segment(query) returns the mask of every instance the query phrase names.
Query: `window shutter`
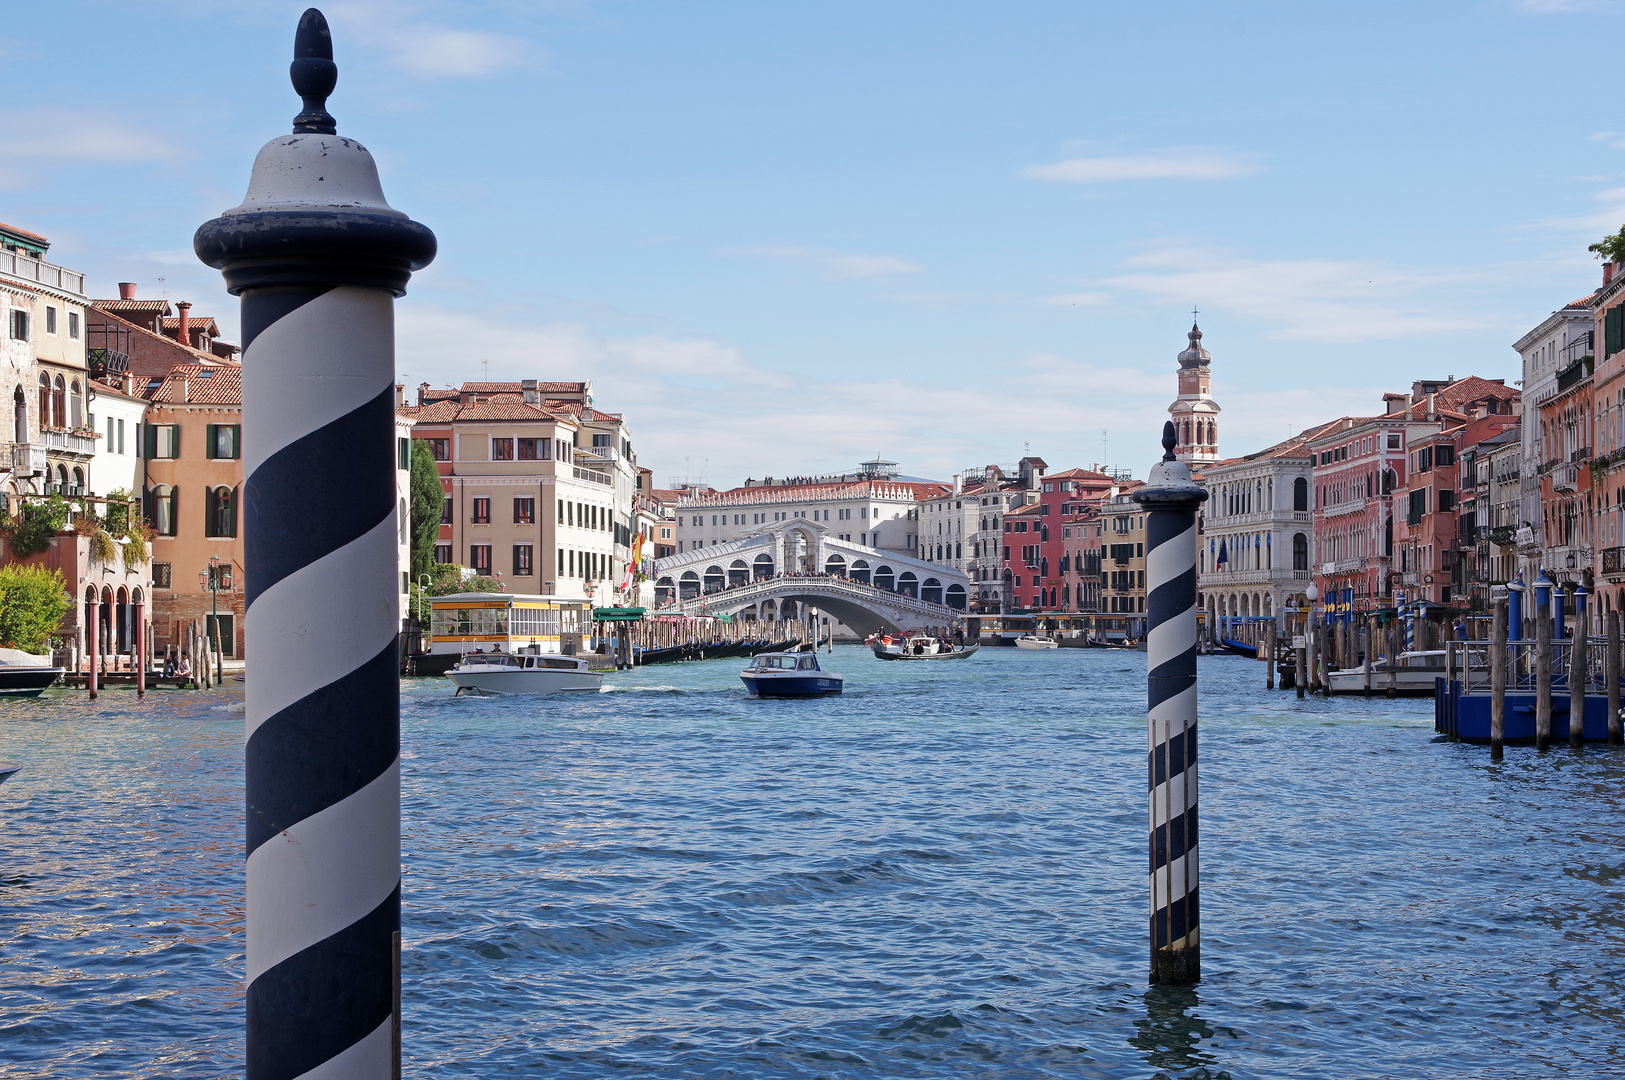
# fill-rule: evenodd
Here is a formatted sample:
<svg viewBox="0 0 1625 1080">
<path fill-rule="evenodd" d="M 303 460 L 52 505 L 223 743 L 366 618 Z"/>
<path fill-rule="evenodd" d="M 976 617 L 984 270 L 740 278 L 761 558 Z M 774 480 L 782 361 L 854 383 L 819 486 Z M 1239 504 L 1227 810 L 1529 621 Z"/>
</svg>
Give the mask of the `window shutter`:
<svg viewBox="0 0 1625 1080">
<path fill-rule="evenodd" d="M 241 459 L 241 424 L 236 425 L 230 425 L 231 458 L 235 459 Z"/>
<path fill-rule="evenodd" d="M 205 537 L 216 535 L 214 526 L 216 521 L 216 498 L 214 488 L 208 486 L 205 490 L 205 528 L 204 533 Z"/>
<path fill-rule="evenodd" d="M 1605 356 L 1610 355 L 1625 347 L 1625 306 L 1616 306 L 1608 311 L 1605 316 Z"/>
<path fill-rule="evenodd" d="M 180 457 L 181 437 L 181 427 L 178 425 L 171 425 L 167 428 L 170 433 L 171 443 L 172 457 L 177 459 Z"/>
<path fill-rule="evenodd" d="M 170 528 L 169 535 L 175 536 L 179 535 L 179 511 L 180 503 L 178 486 L 172 486 L 169 494 L 170 508 L 169 520 Z"/>
<path fill-rule="evenodd" d="M 216 456 L 216 452 L 219 425 L 211 424 L 206 426 L 206 457 L 213 460 Z"/>
<path fill-rule="evenodd" d="M 153 503 L 153 494 L 151 488 L 144 488 L 142 494 L 142 509 L 141 509 L 143 520 L 148 523 L 152 523 L 154 520 L 155 509 Z"/>
<path fill-rule="evenodd" d="M 150 424 L 145 424 L 143 435 L 143 456 L 148 459 L 154 459 L 157 453 L 156 440 L 157 426 Z"/>
<path fill-rule="evenodd" d="M 232 489 L 230 496 L 230 500 L 228 528 L 228 536 L 235 538 L 238 534 L 238 514 L 240 486 Z"/>
</svg>

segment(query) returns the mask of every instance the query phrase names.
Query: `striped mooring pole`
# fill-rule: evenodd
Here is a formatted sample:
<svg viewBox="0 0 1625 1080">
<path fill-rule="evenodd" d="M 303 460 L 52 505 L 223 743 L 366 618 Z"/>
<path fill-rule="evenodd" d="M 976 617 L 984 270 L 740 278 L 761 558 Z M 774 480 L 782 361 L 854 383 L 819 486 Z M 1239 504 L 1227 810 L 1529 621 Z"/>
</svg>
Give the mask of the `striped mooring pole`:
<svg viewBox="0 0 1625 1080">
<path fill-rule="evenodd" d="M 241 300 L 244 382 L 245 623 L 250 667 L 246 684 L 247 1020 L 246 1075 L 251 1080 L 335 1077 L 374 1080 L 399 1077 L 400 822 L 397 639 L 400 624 L 396 535 L 393 300 L 437 249 L 431 231 L 387 205 L 370 152 L 353 139 L 337 136 L 325 103 L 337 80 L 329 32 L 321 12 L 310 8 L 299 20 L 290 75 L 304 106 L 290 134 L 271 140 L 256 157 L 245 202 L 199 228 L 193 248 Z"/>
<path fill-rule="evenodd" d="M 1152 469 L 1147 484 L 1133 495 L 1147 511 L 1146 544 L 1149 788 L 1151 982 L 1190 985 L 1200 980 L 1197 743 L 1197 661 L 1196 514 L 1208 493 L 1192 481 L 1188 466 L 1175 458 L 1176 430 L 1170 420 L 1163 430 L 1164 457 Z"/>
</svg>

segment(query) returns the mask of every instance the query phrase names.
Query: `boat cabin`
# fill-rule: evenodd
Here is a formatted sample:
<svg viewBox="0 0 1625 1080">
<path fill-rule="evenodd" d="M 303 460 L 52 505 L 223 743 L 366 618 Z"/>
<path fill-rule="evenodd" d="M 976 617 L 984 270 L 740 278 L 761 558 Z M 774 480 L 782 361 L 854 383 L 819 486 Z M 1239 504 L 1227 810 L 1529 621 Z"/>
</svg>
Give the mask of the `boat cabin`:
<svg viewBox="0 0 1625 1080">
<path fill-rule="evenodd" d="M 755 670 L 798 671 L 820 671 L 814 654 L 808 653 L 779 653 L 777 654 L 762 654 L 753 658 L 751 668 Z"/>
<path fill-rule="evenodd" d="M 585 635 L 590 632 L 591 603 L 588 599 L 554 596 L 474 592 L 431 597 L 430 652 L 436 654 L 523 654 L 533 656 L 548 654 L 571 656 L 584 651 Z"/>
</svg>

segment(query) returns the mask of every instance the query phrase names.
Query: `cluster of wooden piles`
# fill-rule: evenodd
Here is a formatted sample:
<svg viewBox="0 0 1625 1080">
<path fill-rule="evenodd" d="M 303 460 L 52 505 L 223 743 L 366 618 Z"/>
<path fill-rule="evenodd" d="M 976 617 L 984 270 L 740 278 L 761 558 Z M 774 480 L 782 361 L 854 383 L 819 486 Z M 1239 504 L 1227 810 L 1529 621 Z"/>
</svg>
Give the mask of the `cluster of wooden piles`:
<svg viewBox="0 0 1625 1080">
<path fill-rule="evenodd" d="M 728 622 L 712 618 L 686 618 L 658 617 L 631 624 L 629 638 L 632 645 L 632 663 L 637 666 L 687 661 L 750 656 L 762 653 L 789 651 L 813 640 L 811 625 L 798 620 L 765 622 L 735 619 Z"/>
</svg>

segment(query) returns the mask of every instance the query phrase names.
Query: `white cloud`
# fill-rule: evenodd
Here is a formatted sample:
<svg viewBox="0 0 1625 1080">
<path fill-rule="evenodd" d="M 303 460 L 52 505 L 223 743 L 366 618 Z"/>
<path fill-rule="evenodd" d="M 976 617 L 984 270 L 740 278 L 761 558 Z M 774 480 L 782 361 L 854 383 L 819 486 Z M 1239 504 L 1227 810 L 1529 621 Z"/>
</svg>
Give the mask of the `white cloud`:
<svg viewBox="0 0 1625 1080">
<path fill-rule="evenodd" d="M 19 108 L 8 114 L 5 161 L 0 167 L 0 189 L 16 189 L 40 182 L 53 167 L 151 162 L 182 157 L 181 151 L 165 133 L 136 123 L 110 119 L 105 113 L 57 107 Z"/>
<path fill-rule="evenodd" d="M 1089 184 L 1151 179 L 1197 180 L 1224 180 L 1252 175 L 1261 170 L 1252 156 L 1210 150 L 1170 149 L 1141 154 L 1071 158 L 1054 164 L 1026 167 L 1018 175 L 1030 179 L 1055 182 Z"/>
<path fill-rule="evenodd" d="M 1614 0 L 1510 0 L 1510 6 L 1515 10 L 1526 14 L 1537 15 L 1610 12 L 1618 10 L 1619 6 Z"/>
<path fill-rule="evenodd" d="M 726 254 L 780 259 L 806 262 L 820 267 L 831 277 L 846 279 L 862 279 L 894 276 L 924 271 L 923 266 L 895 256 L 858 253 L 848 253 L 789 246 L 731 249 Z"/>
<path fill-rule="evenodd" d="M 1164 303 L 1200 303 L 1278 327 L 1270 336 L 1279 340 L 1348 343 L 1429 337 L 1486 327 L 1491 321 L 1450 300 L 1451 291 L 1494 276 L 1491 271 L 1450 268 L 1425 269 L 1358 260 L 1310 259 L 1251 260 L 1222 251 L 1192 248 L 1167 248 L 1126 259 L 1128 271 L 1102 283 Z"/>
<path fill-rule="evenodd" d="M 385 52 L 406 74 L 427 78 L 481 77 L 543 59 L 543 54 L 532 42 L 516 36 L 445 26 L 425 16 L 425 4 L 389 5 L 363 0 L 329 6 L 328 15 L 337 27 L 357 30 L 357 41 Z"/>
<path fill-rule="evenodd" d="M 1603 143 L 1611 147 L 1619 149 L 1625 149 L 1625 133 L 1615 132 L 1598 132 L 1589 136 L 1590 141 Z"/>
</svg>

